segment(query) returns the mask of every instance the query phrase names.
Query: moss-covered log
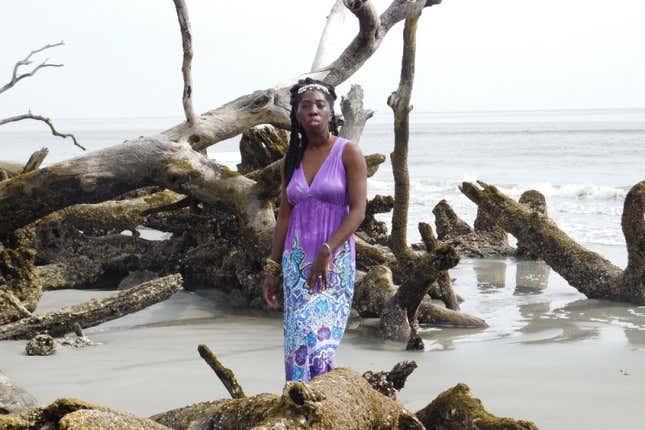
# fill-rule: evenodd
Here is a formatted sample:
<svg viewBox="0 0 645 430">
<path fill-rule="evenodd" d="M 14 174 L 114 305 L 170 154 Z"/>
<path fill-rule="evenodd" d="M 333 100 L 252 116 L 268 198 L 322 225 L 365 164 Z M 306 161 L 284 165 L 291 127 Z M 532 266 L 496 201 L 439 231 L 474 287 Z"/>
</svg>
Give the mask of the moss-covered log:
<svg viewBox="0 0 645 430">
<path fill-rule="evenodd" d="M 168 427 L 179 430 L 234 429 L 331 429 L 363 429 L 367 430 L 416 429 L 422 430 L 424 428 L 414 416 L 395 401 L 374 390 L 362 376 L 353 370 L 345 368 L 338 368 L 313 379 L 309 383 L 295 382 L 287 382 L 281 395 L 264 394 L 238 399 L 230 399 L 199 403 L 153 416 L 151 419 Z"/>
<path fill-rule="evenodd" d="M 143 430 L 167 430 L 169 428 L 150 420 L 137 417 L 130 413 L 113 410 L 71 398 L 59 398 L 46 407 L 30 409 L 19 413 L 0 416 L 0 430 L 24 430 L 47 429 L 72 430 L 114 430 L 118 429 L 126 430 L 130 429 Z"/>
<path fill-rule="evenodd" d="M 537 430 L 537 426 L 533 422 L 506 418 L 496 417 L 485 410 L 482 403 L 479 399 L 472 397 L 468 386 L 461 383 L 442 393 L 426 407 L 416 413 L 417 418 L 422 422 L 427 429 L 455 430 Z"/>
<path fill-rule="evenodd" d="M 472 229 L 466 222 L 459 218 L 452 208 L 446 201 L 442 200 L 433 208 L 438 238 L 442 243 L 452 245 L 462 255 L 468 257 L 474 257 L 509 256 L 514 255 L 515 251 L 508 243 L 506 232 L 500 233 L 500 227 L 495 225 L 496 220 L 483 210 L 478 210 L 476 228 Z"/>
<path fill-rule="evenodd" d="M 539 212 L 546 216 L 548 216 L 545 196 L 537 190 L 528 190 L 521 194 L 518 202 L 526 206 L 531 210 Z M 518 240 L 516 248 L 516 256 L 534 260 L 539 258 L 537 252 L 535 252 L 529 248 L 530 245 L 521 240 Z"/>
<path fill-rule="evenodd" d="M 289 141 L 289 134 L 284 130 L 276 128 L 270 125 L 261 125 L 250 129 L 244 132 L 240 141 L 239 146 L 241 158 L 241 162 L 236 166 L 239 173 L 246 174 L 256 170 L 261 169 L 283 157 L 287 150 Z"/>
<path fill-rule="evenodd" d="M 77 323 L 83 328 L 92 327 L 142 309 L 166 299 L 182 288 L 182 280 L 180 275 L 176 274 L 143 283 L 137 286 L 100 300 L 92 300 L 82 304 L 71 306 L 43 314 L 39 314 L 0 326 L 0 340 L 13 339 L 28 339 L 39 333 L 46 332 L 52 336 L 60 336 L 73 331 Z"/>
<path fill-rule="evenodd" d="M 645 180 L 632 187 L 626 197 L 622 218 L 622 225 L 628 252 L 628 265 L 624 271 L 597 253 L 587 249 L 573 240 L 545 215 L 513 200 L 499 191 L 496 187 L 480 182 L 481 189 L 474 184 L 465 182 L 461 187 L 462 192 L 475 203 L 496 216 L 499 224 L 507 231 L 526 244 L 527 248 L 534 252 L 573 286 L 588 297 L 640 304 L 645 304 L 645 222 L 644 218 L 645 206 Z"/>
</svg>

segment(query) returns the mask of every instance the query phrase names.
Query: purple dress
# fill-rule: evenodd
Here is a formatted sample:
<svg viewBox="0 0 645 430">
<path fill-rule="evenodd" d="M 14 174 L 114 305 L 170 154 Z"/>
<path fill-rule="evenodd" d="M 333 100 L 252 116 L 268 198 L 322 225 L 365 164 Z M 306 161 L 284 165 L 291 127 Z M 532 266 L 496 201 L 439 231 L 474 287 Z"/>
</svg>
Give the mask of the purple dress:
<svg viewBox="0 0 645 430">
<path fill-rule="evenodd" d="M 322 244 L 330 239 L 349 212 L 345 170 L 342 160 L 342 152 L 348 140 L 338 137 L 310 186 L 306 182 L 301 163 L 294 172 L 286 190 L 287 198 L 292 208 L 282 259 L 285 315 L 284 324 L 285 369 L 287 381 L 294 380 L 306 381 L 335 367 L 335 353 L 343 334 L 350 310 L 354 288 L 355 274 L 355 248 L 353 236 L 334 251 L 328 271 L 328 288 L 322 292 L 316 282 L 314 293 L 310 293 L 306 285 L 313 261 Z"/>
</svg>

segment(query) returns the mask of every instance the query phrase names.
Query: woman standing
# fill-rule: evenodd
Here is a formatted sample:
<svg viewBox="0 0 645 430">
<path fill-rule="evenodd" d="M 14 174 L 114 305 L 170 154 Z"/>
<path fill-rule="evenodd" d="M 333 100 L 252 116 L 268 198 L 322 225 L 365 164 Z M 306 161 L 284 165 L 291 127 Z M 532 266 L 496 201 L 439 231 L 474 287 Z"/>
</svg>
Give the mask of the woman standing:
<svg viewBox="0 0 645 430">
<path fill-rule="evenodd" d="M 345 139 L 339 137 L 333 107 L 336 96 L 334 88 L 322 82 L 308 78 L 291 87 L 291 131 L 289 147 L 283 163 L 281 202 L 273 240 L 271 255 L 265 266 L 266 277 L 263 286 L 264 297 L 270 308 L 279 308 L 276 293 L 280 272 L 283 274 L 284 306 L 285 371 L 287 380 L 306 381 L 335 367 L 335 352 L 342 337 L 351 307 L 355 276 L 355 251 L 353 234 L 364 218 L 366 202 L 366 163 L 358 147 Z"/>
</svg>

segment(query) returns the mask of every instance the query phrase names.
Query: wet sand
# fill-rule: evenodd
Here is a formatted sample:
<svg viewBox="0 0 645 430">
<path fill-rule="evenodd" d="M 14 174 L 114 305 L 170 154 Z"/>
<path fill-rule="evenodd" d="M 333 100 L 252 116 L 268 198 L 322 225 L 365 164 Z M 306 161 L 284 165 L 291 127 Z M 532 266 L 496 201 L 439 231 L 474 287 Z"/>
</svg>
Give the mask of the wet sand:
<svg viewBox="0 0 645 430">
<path fill-rule="evenodd" d="M 424 406 L 440 392 L 463 381 L 492 413 L 535 421 L 541 429 L 570 429 L 641 428 L 645 423 L 645 308 L 586 299 L 541 262 L 518 262 L 512 259 L 464 260 L 452 273 L 458 293 L 466 299 L 461 309 L 486 319 L 491 327 L 485 330 L 429 329 L 423 333 L 428 351 L 407 353 L 401 345 L 367 336 L 359 330 L 349 330 L 338 353 L 338 364 L 363 371 L 388 369 L 399 360 L 415 359 L 419 365 L 400 394 L 400 400 L 414 411 Z M 60 346 L 57 355 L 49 357 L 24 356 L 24 341 L 0 341 L 0 369 L 38 398 L 42 404 L 61 396 L 71 396 L 144 416 L 200 401 L 228 397 L 224 387 L 196 351 L 197 344 L 208 343 L 225 365 L 234 370 L 246 393 L 280 392 L 283 384 L 281 315 L 233 313 L 219 295 L 202 291 L 178 293 L 167 301 L 120 319 L 86 330 L 86 334 L 101 345 L 77 350 Z M 104 291 L 56 291 L 44 295 L 38 313 L 111 293 Z"/>
</svg>

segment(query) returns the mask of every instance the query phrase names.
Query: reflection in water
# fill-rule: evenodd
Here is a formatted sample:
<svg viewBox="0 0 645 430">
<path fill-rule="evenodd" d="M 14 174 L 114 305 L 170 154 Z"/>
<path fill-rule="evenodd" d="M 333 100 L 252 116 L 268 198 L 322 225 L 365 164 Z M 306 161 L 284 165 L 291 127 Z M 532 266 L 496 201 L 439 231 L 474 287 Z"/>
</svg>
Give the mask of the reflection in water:
<svg viewBox="0 0 645 430">
<path fill-rule="evenodd" d="M 517 261 L 516 276 L 516 284 L 514 294 L 518 295 L 525 294 L 538 294 L 548 286 L 550 271 L 551 271 L 550 267 L 544 261 Z"/>
<path fill-rule="evenodd" d="M 487 290 L 493 288 L 504 288 L 506 284 L 506 271 L 507 265 L 506 261 L 494 260 L 482 260 L 484 259 L 476 261 L 473 267 L 476 275 L 478 287 L 483 290 Z"/>
</svg>

